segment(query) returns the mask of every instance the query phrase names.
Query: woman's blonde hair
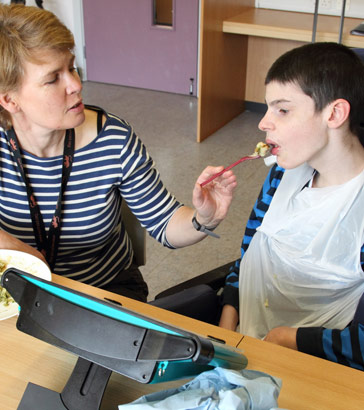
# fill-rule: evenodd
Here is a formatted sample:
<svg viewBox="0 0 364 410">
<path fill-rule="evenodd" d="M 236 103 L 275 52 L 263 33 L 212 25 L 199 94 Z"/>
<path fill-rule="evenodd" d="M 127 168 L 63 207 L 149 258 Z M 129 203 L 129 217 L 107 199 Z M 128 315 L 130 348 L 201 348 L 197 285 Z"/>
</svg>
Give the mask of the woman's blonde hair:
<svg viewBox="0 0 364 410">
<path fill-rule="evenodd" d="M 36 52 L 43 50 L 54 50 L 62 52 L 71 51 L 74 49 L 74 39 L 71 32 L 54 14 L 49 11 L 35 7 L 14 4 L 12 5 L 0 5 L 0 54 L 1 58 L 0 71 L 0 93 L 4 94 L 18 89 L 24 72 L 24 61 L 37 62 L 36 57 Z M 0 106 L 0 126 L 6 129 L 11 128 L 11 121 L 10 114 Z"/>
</svg>

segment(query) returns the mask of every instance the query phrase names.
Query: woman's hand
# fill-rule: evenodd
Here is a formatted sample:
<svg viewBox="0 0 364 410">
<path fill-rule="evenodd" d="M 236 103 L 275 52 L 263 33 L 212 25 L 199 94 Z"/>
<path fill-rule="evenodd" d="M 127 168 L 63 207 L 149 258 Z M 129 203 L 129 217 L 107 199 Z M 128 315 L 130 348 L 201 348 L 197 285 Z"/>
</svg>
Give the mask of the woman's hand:
<svg viewBox="0 0 364 410">
<path fill-rule="evenodd" d="M 6 232 L 2 230 L 0 230 L 0 249 L 3 249 L 14 250 L 28 253 L 40 259 L 48 265 L 48 264 L 43 255 L 43 254 L 36 249 L 30 246 Z"/>
<path fill-rule="evenodd" d="M 223 167 L 216 167 L 208 166 L 201 174 L 198 178 L 193 191 L 193 204 L 197 211 L 197 219 L 200 224 L 211 227 L 217 226 L 226 216 L 233 197 L 233 192 L 237 184 L 236 177 L 232 171 L 227 171 L 203 187 L 199 185 L 213 175 L 223 170 Z"/>
<path fill-rule="evenodd" d="M 270 330 L 264 339 L 265 341 L 280 345 L 286 347 L 296 350 L 298 350 L 296 340 L 297 332 L 297 328 L 292 328 L 283 326 L 279 327 Z"/>
<path fill-rule="evenodd" d="M 210 167 L 205 169 L 199 177 L 195 185 L 193 192 L 193 204 L 197 211 L 196 219 L 202 225 L 209 227 L 216 227 L 225 217 L 232 200 L 233 195 L 233 191 L 237 185 L 236 178 L 232 171 L 228 171 L 213 181 L 202 188 L 200 184 L 212 175 L 221 171 L 224 167 Z M 192 223 L 192 220 L 195 210 L 187 206 L 182 206 L 174 213 L 169 222 L 166 229 L 166 235 L 169 243 L 177 248 L 191 245 L 200 241 L 206 237 L 206 234 L 195 229 Z"/>
</svg>

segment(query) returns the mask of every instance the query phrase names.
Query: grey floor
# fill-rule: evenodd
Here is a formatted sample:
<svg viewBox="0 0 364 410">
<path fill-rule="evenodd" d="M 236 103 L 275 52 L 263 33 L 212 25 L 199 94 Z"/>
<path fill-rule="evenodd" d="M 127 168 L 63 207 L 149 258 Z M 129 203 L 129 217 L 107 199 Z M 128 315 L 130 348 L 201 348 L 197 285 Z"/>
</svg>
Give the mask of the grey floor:
<svg viewBox="0 0 364 410">
<path fill-rule="evenodd" d="M 197 99 L 193 97 L 91 82 L 85 82 L 83 91 L 84 103 L 101 106 L 108 111 L 118 115 L 132 124 L 136 132 L 146 145 L 158 168 L 165 185 L 179 200 L 187 205 L 191 205 L 192 188 L 200 172 L 208 165 L 228 165 L 241 157 L 252 153 L 257 142 L 264 140 L 265 134 L 257 129 L 261 114 L 246 111 L 201 143 L 196 143 Z M 268 170 L 262 159 L 241 164 L 234 168 L 239 183 L 228 215 L 216 232 L 220 233 L 221 239 L 208 238 L 197 244 L 183 249 L 171 250 L 165 248 L 148 236 L 147 241 L 147 263 L 141 269 L 145 279 L 149 286 L 149 301 L 160 291 L 233 260 L 239 257 L 241 240 L 246 222 Z"/>
</svg>

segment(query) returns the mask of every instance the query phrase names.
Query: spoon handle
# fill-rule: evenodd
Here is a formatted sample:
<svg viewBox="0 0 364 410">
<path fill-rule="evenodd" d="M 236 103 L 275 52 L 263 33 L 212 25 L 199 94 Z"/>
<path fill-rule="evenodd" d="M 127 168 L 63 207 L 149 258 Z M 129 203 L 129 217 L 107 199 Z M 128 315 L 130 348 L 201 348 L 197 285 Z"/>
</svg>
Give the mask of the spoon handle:
<svg viewBox="0 0 364 410">
<path fill-rule="evenodd" d="M 200 184 L 202 188 L 204 186 L 215 179 L 216 178 L 220 176 L 224 173 L 237 165 L 242 162 L 253 159 L 261 158 L 261 156 L 257 155 L 251 155 L 240 158 L 238 161 L 237 161 L 225 168 L 221 171 L 211 176 L 211 177 Z"/>
</svg>

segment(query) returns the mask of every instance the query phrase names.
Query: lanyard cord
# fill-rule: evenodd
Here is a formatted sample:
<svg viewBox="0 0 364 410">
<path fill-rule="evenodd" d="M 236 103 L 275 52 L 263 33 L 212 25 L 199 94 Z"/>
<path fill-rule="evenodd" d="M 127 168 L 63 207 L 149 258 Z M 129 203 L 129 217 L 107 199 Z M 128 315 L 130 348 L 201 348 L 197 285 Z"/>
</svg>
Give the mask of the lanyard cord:
<svg viewBox="0 0 364 410">
<path fill-rule="evenodd" d="M 12 152 L 14 156 L 26 187 L 33 228 L 38 250 L 43 253 L 52 271 L 54 267 L 57 255 L 60 237 L 61 226 L 62 200 L 69 178 L 71 172 L 74 155 L 75 136 L 74 129 L 67 129 L 64 144 L 61 186 L 55 211 L 49 228 L 48 237 L 47 236 L 42 216 L 32 188 L 24 169 L 20 148 L 17 137 L 13 128 L 7 132 L 7 138 Z"/>
</svg>

